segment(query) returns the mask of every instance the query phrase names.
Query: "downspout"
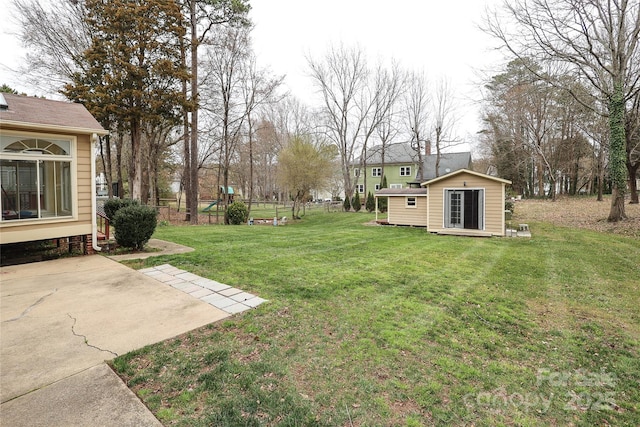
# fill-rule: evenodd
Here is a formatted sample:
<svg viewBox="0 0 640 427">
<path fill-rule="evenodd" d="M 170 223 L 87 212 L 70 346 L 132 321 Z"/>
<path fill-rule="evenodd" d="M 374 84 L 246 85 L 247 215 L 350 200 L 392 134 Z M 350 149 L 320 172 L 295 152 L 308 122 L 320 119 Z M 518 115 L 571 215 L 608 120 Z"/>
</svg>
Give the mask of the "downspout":
<svg viewBox="0 0 640 427">
<path fill-rule="evenodd" d="M 96 133 L 93 133 L 90 138 L 91 142 L 91 162 L 90 166 L 91 180 L 91 192 L 90 190 L 91 198 L 92 224 L 92 247 L 96 252 L 100 252 L 101 248 L 97 244 L 97 222 L 96 215 L 97 217 L 96 200 L 96 186 L 95 184 L 96 168 L 95 164 L 96 160 L 95 149 L 95 145 L 98 141 L 98 137 Z"/>
</svg>

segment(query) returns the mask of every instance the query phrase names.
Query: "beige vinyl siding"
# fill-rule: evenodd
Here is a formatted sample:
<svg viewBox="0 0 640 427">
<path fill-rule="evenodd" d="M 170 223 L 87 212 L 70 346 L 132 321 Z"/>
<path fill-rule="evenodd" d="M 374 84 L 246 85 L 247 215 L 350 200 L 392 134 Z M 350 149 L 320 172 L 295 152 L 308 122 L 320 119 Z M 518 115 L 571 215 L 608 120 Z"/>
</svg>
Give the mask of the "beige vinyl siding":
<svg viewBox="0 0 640 427">
<path fill-rule="evenodd" d="M 50 239 L 79 235 L 86 235 L 92 233 L 92 226 L 91 222 L 81 222 L 70 220 L 64 221 L 56 223 L 48 222 L 45 224 L 22 224 L 18 227 L 10 227 L 2 228 L 0 235 L 0 244 Z"/>
<path fill-rule="evenodd" d="M 489 232 L 494 235 L 504 235 L 504 184 L 491 179 L 482 177 L 467 173 L 460 173 L 448 179 L 443 179 L 429 185 L 429 216 L 428 230 L 435 232 L 444 229 L 444 189 L 484 189 L 484 231 Z"/>
<path fill-rule="evenodd" d="M 427 196 L 412 196 L 388 196 L 388 216 L 387 220 L 390 224 L 399 225 L 427 226 Z M 416 207 L 406 207 L 406 197 L 415 197 L 416 201 Z"/>
</svg>

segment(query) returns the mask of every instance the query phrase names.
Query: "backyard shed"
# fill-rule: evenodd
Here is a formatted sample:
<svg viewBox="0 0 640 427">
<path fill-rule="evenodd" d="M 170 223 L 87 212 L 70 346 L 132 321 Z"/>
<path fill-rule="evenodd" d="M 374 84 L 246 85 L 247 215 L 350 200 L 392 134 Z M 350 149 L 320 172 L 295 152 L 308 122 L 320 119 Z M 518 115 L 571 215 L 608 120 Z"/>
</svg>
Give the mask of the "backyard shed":
<svg viewBox="0 0 640 427">
<path fill-rule="evenodd" d="M 108 134 L 82 104 L 57 101 L 3 93 L 0 97 L 0 180 L 1 188 L 0 207 L 2 214 L 0 221 L 0 244 L 56 239 L 63 241 L 73 249 L 89 253 L 93 252 L 96 237 L 95 168 L 95 158 L 94 145 L 99 135 Z"/>
<path fill-rule="evenodd" d="M 396 225 L 419 226 L 426 227 L 428 218 L 427 192 L 427 188 L 407 188 L 401 189 L 389 188 L 385 188 L 376 192 L 376 213 L 378 210 L 378 197 L 387 197 L 388 202 L 387 209 L 387 218 L 386 223 Z"/>
<path fill-rule="evenodd" d="M 510 181 L 465 169 L 460 169 L 448 174 L 432 179 L 421 184 L 421 188 L 389 189 L 382 189 L 376 192 L 376 211 L 378 213 L 379 197 L 387 197 L 387 219 L 382 222 L 394 225 L 426 226 L 428 231 L 441 234 L 449 234 L 473 236 L 505 236 L 504 206 L 506 186 Z"/>
<path fill-rule="evenodd" d="M 505 222 L 504 209 L 506 185 L 512 183 L 507 180 L 463 169 L 430 180 L 422 184 L 428 191 L 428 231 L 443 234 L 452 234 L 476 236 L 505 236 Z"/>
</svg>

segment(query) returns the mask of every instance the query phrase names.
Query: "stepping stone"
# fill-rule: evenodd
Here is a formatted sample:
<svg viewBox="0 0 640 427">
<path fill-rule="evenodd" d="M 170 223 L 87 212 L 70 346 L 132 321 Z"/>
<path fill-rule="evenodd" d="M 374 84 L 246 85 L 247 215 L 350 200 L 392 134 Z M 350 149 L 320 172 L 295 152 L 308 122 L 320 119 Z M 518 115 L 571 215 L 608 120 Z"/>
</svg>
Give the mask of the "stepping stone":
<svg viewBox="0 0 640 427">
<path fill-rule="evenodd" d="M 201 277 L 197 275 L 188 272 L 184 272 L 186 273 L 183 273 L 175 275 L 175 277 L 188 281 L 191 281 L 201 279 Z"/>
<path fill-rule="evenodd" d="M 208 303 L 214 306 L 214 302 L 223 300 L 227 300 L 228 298 L 224 296 L 217 293 L 213 293 L 204 297 L 200 298 L 203 301 Z"/>
<path fill-rule="evenodd" d="M 228 298 L 223 298 L 225 299 L 215 300 L 209 304 L 211 304 L 212 305 L 216 307 L 224 310 L 225 308 L 235 304 L 237 304 L 237 302 Z"/>
<path fill-rule="evenodd" d="M 255 297 L 254 295 L 244 292 L 240 292 L 240 293 L 230 296 L 230 298 L 238 302 L 243 302 L 247 300 Z"/>
<path fill-rule="evenodd" d="M 263 303 L 267 301 L 267 300 L 264 299 L 256 296 L 257 297 L 252 298 L 242 302 L 243 304 L 248 306 L 254 308 Z"/>
<path fill-rule="evenodd" d="M 203 288 L 200 288 L 199 290 L 192 292 L 188 293 L 192 296 L 199 299 L 208 295 L 211 295 L 213 292 L 211 290 Z"/>
<path fill-rule="evenodd" d="M 228 289 L 232 288 L 228 285 L 223 284 L 212 280 L 208 280 L 206 283 L 198 282 L 199 285 L 203 287 L 211 290 L 215 292 L 220 292 L 227 289 Z"/>
<path fill-rule="evenodd" d="M 234 314 L 240 313 L 251 309 L 251 308 L 241 303 L 237 303 L 222 309 L 225 311 L 229 313 Z"/>
<path fill-rule="evenodd" d="M 180 284 L 184 283 L 188 283 L 181 279 L 173 278 L 173 280 L 165 282 L 164 283 L 172 286 L 175 287 Z"/>
<path fill-rule="evenodd" d="M 239 289 L 233 288 L 229 288 L 218 292 L 219 293 L 222 295 L 226 296 L 230 296 L 241 293 L 242 291 Z"/>
</svg>

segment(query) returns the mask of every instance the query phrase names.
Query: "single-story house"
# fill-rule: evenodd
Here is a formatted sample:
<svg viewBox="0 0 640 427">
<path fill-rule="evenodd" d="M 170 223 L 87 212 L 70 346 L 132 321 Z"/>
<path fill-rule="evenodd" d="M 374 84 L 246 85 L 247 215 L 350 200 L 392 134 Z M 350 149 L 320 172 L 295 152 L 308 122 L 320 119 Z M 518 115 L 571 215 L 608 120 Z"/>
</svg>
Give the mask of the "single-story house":
<svg viewBox="0 0 640 427">
<path fill-rule="evenodd" d="M 64 240 L 71 249 L 91 253 L 96 249 L 96 219 L 95 154 L 94 145 L 99 135 L 108 134 L 82 104 L 36 98 L 5 93 L 0 95 L 0 184 L 1 188 L 0 207 L 0 244 L 47 240 Z"/>
<path fill-rule="evenodd" d="M 421 188 L 407 189 L 382 189 L 376 192 L 376 213 L 379 197 L 388 197 L 386 223 L 397 225 L 426 226 L 428 231 L 441 234 L 450 234 L 476 236 L 504 236 L 506 232 L 504 211 L 505 187 L 510 181 L 465 169 L 459 170 L 434 178 L 421 184 Z"/>
</svg>

